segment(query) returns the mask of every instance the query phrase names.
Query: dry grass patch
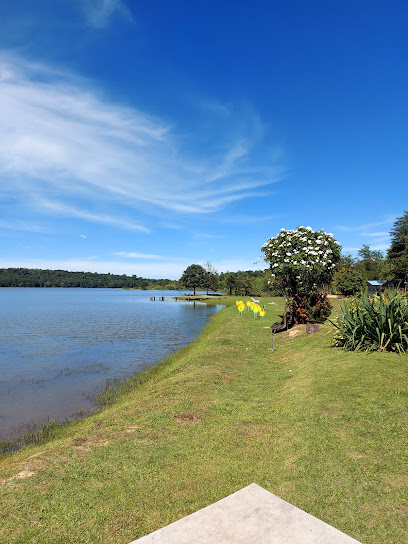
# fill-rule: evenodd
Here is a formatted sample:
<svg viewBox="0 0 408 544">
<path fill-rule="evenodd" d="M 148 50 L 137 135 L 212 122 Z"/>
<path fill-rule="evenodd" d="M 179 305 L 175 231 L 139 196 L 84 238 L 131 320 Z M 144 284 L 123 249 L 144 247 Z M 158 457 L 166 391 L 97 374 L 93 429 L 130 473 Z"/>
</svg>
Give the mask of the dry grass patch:
<svg viewBox="0 0 408 544">
<path fill-rule="evenodd" d="M 136 426 L 132 426 L 126 429 L 125 429 L 124 433 L 131 434 L 136 434 L 134 433 L 138 432 L 136 431 L 142 427 L 139 425 L 134 425 Z"/>
<path fill-rule="evenodd" d="M 202 420 L 198 416 L 191 412 L 182 412 L 175 416 L 175 420 L 179 423 L 186 423 L 184 422 L 191 423 L 200 423 Z"/>
</svg>

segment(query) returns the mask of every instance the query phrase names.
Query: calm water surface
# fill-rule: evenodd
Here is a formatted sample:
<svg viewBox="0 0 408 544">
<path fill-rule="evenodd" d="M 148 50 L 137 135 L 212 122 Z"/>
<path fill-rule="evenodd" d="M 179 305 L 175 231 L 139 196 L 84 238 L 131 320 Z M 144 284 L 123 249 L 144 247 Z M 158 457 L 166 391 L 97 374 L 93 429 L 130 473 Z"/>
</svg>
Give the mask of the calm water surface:
<svg viewBox="0 0 408 544">
<path fill-rule="evenodd" d="M 9 436 L 22 424 L 55 418 L 61 420 L 72 415 L 79 409 L 88 410 L 94 408 L 87 396 L 103 386 L 107 378 L 125 378 L 144 366 L 153 364 L 194 339 L 200 334 L 210 315 L 222 306 L 208 307 L 204 304 L 178 301 L 171 298 L 181 293 L 176 291 L 148 291 L 113 289 L 82 289 L 0 288 L 0 439 Z M 165 296 L 165 301 L 150 301 L 150 296 Z"/>
</svg>

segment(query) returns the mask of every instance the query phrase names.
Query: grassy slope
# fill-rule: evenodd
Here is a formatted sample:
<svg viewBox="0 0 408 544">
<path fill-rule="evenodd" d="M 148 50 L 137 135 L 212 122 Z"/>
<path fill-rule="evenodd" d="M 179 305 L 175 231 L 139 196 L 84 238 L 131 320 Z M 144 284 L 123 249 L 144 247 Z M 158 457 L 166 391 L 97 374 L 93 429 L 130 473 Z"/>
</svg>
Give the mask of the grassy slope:
<svg viewBox="0 0 408 544">
<path fill-rule="evenodd" d="M 325 325 L 320 333 L 289 338 L 286 332 L 277 336 L 277 350 L 272 354 L 270 326 L 281 306 L 269 306 L 266 320 L 239 317 L 234 306 L 216 314 L 200 339 L 170 358 L 148 381 L 120 400 L 115 406 L 61 431 L 60 437 L 47 445 L 29 448 L 3 460 L 0 469 L 0 508 L 3 514 L 0 532 L 0 541 L 12 543 L 126 543 L 195 511 L 253 482 L 349 534 L 364 543 L 404 543 L 408 541 L 406 521 L 407 509 L 406 419 L 407 409 L 407 357 L 390 354 L 345 353 L 330 347 L 330 327 Z M 30 477 L 8 479 L 24 471 Z"/>
</svg>

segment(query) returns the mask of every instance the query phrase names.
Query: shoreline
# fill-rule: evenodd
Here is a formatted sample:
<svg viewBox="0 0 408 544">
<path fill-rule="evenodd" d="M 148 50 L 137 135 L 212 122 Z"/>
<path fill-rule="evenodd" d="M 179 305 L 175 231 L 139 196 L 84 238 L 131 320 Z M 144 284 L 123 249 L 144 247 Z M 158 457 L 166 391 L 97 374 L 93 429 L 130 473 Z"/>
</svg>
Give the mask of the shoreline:
<svg viewBox="0 0 408 544">
<path fill-rule="evenodd" d="M 80 409 L 70 415 L 60 419 L 50 417 L 45 420 L 33 421 L 26 423 L 22 423 L 16 428 L 10 430 L 9 436 L 0 440 L 0 459 L 18 452 L 27 446 L 44 444 L 58 436 L 58 431 L 101 412 L 116 403 L 119 399 L 155 375 L 159 368 L 166 363 L 167 359 L 175 356 L 195 342 L 198 341 L 213 318 L 215 314 L 208 316 L 207 322 L 198 337 L 161 359 L 143 367 L 133 373 L 130 377 L 106 379 L 104 384 L 94 392 L 86 395 L 95 406 L 86 410 Z M 216 301 L 219 306 L 227 306 L 219 301 L 219 296 L 206 298 L 207 302 Z M 180 295 L 179 300 L 187 300 Z"/>
<path fill-rule="evenodd" d="M 304 328 L 294 337 L 283 331 L 277 337 L 272 351 L 270 327 L 283 307 L 283 299 L 264 298 L 261 303 L 278 302 L 268 307 L 265 320 L 239 316 L 232 296 L 226 308 L 214 314 L 198 338 L 163 361 L 156 372 L 104 410 L 58 431 L 55 439 L 40 446 L 30 446 L 2 459 L 0 465 L 0 507 L 4 513 L 0 535 L 7 543 L 31 542 L 50 544 L 61 542 L 116 544 L 130 542 L 219 500 L 253 482 L 364 543 L 391 542 L 401 544 L 406 542 L 406 520 L 401 514 L 406 504 L 405 464 L 408 445 L 406 431 L 407 394 L 402 385 L 406 372 L 406 356 L 383 352 L 346 352 L 330 345 L 334 328 L 328 323 L 321 325 L 320 332 L 308 336 Z"/>
</svg>

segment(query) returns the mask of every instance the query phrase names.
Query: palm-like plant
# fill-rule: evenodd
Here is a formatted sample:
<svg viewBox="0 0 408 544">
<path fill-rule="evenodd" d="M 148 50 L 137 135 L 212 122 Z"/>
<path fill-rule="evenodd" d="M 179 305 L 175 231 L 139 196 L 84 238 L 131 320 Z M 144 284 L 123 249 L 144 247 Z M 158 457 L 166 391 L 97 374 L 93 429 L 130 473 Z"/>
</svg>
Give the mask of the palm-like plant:
<svg viewBox="0 0 408 544">
<path fill-rule="evenodd" d="M 398 291 L 389 291 L 376 297 L 369 298 L 366 290 L 360 297 L 354 297 L 349 304 L 345 304 L 340 310 L 336 321 L 331 321 L 336 328 L 333 342 L 334 346 L 341 346 L 346 350 L 360 351 L 358 350 L 372 351 L 376 350 L 408 353 L 408 304 L 406 292 Z"/>
</svg>

